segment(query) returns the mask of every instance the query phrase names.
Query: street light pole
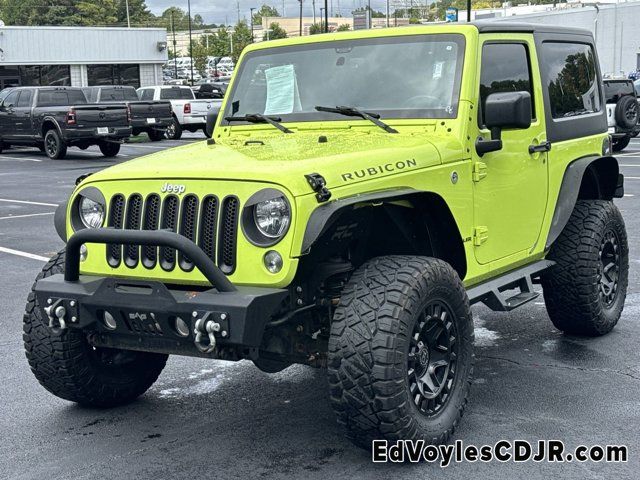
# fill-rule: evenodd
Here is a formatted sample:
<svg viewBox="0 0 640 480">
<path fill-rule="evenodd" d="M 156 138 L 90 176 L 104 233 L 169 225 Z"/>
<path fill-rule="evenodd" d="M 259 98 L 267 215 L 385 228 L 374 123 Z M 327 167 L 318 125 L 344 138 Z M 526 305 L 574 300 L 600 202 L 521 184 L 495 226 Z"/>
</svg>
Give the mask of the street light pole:
<svg viewBox="0 0 640 480">
<path fill-rule="evenodd" d="M 329 32 L 328 21 L 328 0 L 326 0 L 324 1 L 325 25 L 325 33 L 327 33 Z"/>
<path fill-rule="evenodd" d="M 190 67 L 191 75 L 190 80 L 192 86 L 193 84 L 194 73 L 193 56 L 192 33 L 191 11 L 190 0 L 188 0 L 188 18 L 189 40 L 189 45 Z"/>
<path fill-rule="evenodd" d="M 175 79 L 179 78 L 178 77 L 177 66 L 176 58 L 177 56 L 176 45 L 176 38 L 175 31 L 174 18 L 173 11 L 171 11 L 171 25 L 173 37 L 173 42 L 174 64 L 174 69 Z"/>
<path fill-rule="evenodd" d="M 126 0 L 125 5 L 126 5 L 126 9 L 127 21 L 128 28 L 131 28 L 130 19 L 129 7 L 129 3 L 128 0 Z"/>
<path fill-rule="evenodd" d="M 471 13 L 472 7 L 471 9 L 472 0 L 467 0 L 467 22 L 471 22 Z"/>
<path fill-rule="evenodd" d="M 299 23 L 299 36 L 301 37 L 303 33 L 302 21 L 303 17 L 302 15 L 303 13 L 303 3 L 302 5 L 303 0 L 298 0 L 300 4 Z"/>
</svg>

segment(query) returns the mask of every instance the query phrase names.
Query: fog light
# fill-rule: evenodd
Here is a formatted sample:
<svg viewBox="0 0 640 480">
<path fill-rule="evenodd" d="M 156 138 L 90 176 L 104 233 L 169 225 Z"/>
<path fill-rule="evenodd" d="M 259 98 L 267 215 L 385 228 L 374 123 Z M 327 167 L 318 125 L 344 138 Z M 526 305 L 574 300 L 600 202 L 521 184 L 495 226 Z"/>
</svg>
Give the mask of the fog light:
<svg viewBox="0 0 640 480">
<path fill-rule="evenodd" d="M 189 336 L 190 332 L 189 327 L 186 322 L 179 317 L 176 317 L 174 323 L 175 329 L 176 331 L 180 336 L 185 337 Z"/>
<path fill-rule="evenodd" d="M 264 259 L 264 264 L 266 268 L 269 272 L 273 274 L 278 273 L 282 269 L 283 265 L 283 259 L 281 255 L 277 252 L 273 250 L 266 252 Z"/>
<path fill-rule="evenodd" d="M 80 248 L 80 260 L 84 262 L 87 258 L 88 252 L 87 248 L 85 244 L 82 244 Z"/>
<path fill-rule="evenodd" d="M 117 328 L 117 324 L 115 318 L 107 311 L 105 311 L 103 317 L 103 322 L 106 328 L 110 330 L 114 330 Z"/>
</svg>

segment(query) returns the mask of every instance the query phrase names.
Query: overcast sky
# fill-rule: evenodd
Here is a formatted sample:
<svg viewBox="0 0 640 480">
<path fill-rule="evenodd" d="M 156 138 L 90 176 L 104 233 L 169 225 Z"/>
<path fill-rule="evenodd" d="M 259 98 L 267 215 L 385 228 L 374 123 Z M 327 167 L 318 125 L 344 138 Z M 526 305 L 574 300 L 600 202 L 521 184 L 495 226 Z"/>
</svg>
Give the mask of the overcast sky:
<svg viewBox="0 0 640 480">
<path fill-rule="evenodd" d="M 299 15 L 299 5 L 298 0 L 237 0 L 191 0 L 192 15 L 199 14 L 208 22 L 221 23 L 236 23 L 238 16 L 237 4 L 239 4 L 240 18 L 248 18 L 250 7 L 258 7 L 264 3 L 276 7 L 282 16 L 283 3 L 286 16 L 290 17 Z M 343 16 L 351 16 L 350 13 L 353 9 L 367 4 L 367 0 L 328 0 L 329 10 L 333 9 L 336 14 L 340 10 Z M 147 4 L 154 14 L 159 14 L 169 6 L 176 6 L 187 10 L 187 0 L 146 0 Z M 303 0 L 303 15 L 311 17 L 313 0 Z M 386 11 L 386 0 L 371 0 L 372 9 Z M 316 14 L 320 16 L 320 7 L 324 7 L 324 0 L 315 0 L 316 8 Z M 392 0 L 391 4 L 400 2 Z"/>
</svg>

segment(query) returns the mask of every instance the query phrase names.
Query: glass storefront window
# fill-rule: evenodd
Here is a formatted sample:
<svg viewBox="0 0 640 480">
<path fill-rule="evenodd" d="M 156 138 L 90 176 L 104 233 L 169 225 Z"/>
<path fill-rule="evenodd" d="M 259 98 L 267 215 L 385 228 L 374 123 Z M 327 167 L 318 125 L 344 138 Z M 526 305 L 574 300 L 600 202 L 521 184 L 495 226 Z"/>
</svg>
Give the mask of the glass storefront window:
<svg viewBox="0 0 640 480">
<path fill-rule="evenodd" d="M 0 67 L 0 80 L 4 86 L 10 86 L 7 84 L 12 83 L 14 87 L 18 85 L 25 86 L 71 86 L 70 65 L 25 65 L 27 66 L 5 67 Z M 11 82 L 6 80 L 11 78 Z"/>
<path fill-rule="evenodd" d="M 111 64 L 107 65 L 87 65 L 88 86 L 109 85 L 123 85 L 132 86 L 136 88 L 140 88 L 140 76 L 139 65 L 135 64 Z"/>
</svg>

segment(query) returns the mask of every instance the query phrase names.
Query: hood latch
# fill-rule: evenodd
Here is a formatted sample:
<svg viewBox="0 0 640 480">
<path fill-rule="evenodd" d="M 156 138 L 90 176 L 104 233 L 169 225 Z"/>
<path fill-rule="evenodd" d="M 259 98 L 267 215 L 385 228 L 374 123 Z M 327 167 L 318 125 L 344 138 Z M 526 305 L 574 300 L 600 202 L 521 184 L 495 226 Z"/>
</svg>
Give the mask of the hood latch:
<svg viewBox="0 0 640 480">
<path fill-rule="evenodd" d="M 331 197 L 332 194 L 326 186 L 326 182 L 323 176 L 318 173 L 304 175 L 312 189 L 316 194 L 315 196 L 318 203 L 322 203 L 328 201 Z"/>
</svg>

